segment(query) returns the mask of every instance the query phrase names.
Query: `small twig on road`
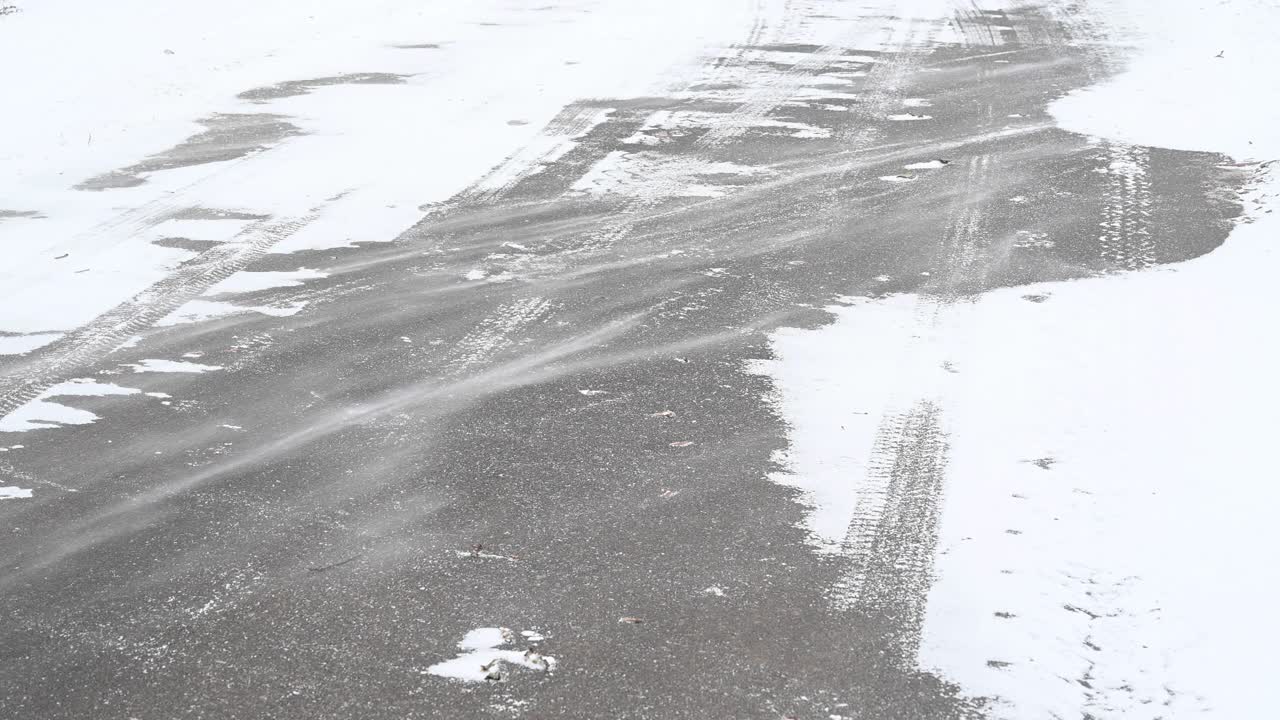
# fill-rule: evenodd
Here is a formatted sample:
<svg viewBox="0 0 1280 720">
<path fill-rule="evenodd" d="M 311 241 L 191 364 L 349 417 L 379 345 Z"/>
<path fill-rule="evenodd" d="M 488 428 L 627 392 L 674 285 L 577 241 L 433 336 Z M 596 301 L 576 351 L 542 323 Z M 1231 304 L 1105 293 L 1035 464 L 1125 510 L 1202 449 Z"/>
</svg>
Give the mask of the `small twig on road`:
<svg viewBox="0 0 1280 720">
<path fill-rule="evenodd" d="M 361 553 L 331 564 L 322 566 L 314 566 L 308 567 L 308 571 L 313 572 L 321 572 L 336 568 L 347 564 L 363 556 L 363 553 Z"/>
</svg>

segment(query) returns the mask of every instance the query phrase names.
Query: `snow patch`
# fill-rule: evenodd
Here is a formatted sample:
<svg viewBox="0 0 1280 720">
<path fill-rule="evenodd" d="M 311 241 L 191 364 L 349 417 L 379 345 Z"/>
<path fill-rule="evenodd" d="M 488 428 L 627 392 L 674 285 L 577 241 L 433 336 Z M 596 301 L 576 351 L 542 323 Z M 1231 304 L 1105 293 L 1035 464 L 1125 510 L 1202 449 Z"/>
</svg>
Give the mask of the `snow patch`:
<svg viewBox="0 0 1280 720">
<path fill-rule="evenodd" d="M 20 406 L 0 419 L 0 432 L 25 432 L 38 429 L 48 429 L 68 425 L 85 425 L 95 421 L 100 418 L 92 412 L 52 402 L 51 398 L 67 396 L 79 396 L 83 397 L 138 394 L 140 390 L 81 378 L 57 384 L 49 388 L 32 400 Z"/>
<path fill-rule="evenodd" d="M 437 676 L 465 682 L 501 681 L 505 678 L 508 665 L 543 672 L 553 671 L 557 662 L 554 657 L 543 655 L 531 646 L 527 650 L 502 649 L 503 646 L 514 644 L 520 637 L 532 644 L 542 640 L 542 635 L 535 633 L 529 634 L 521 633 L 519 637 L 509 629 L 496 627 L 483 627 L 468 631 L 457 647 L 464 652 L 453 658 L 437 663 L 427 668 L 425 672 Z"/>
<path fill-rule="evenodd" d="M 144 359 L 137 363 L 123 365 L 137 373 L 153 372 L 160 373 L 201 373 L 222 369 L 222 366 L 209 365 L 182 361 L 177 361 L 162 359 Z"/>
<path fill-rule="evenodd" d="M 155 323 L 155 327 L 165 327 L 193 323 L 245 313 L 254 313 L 275 317 L 287 317 L 295 315 L 308 305 L 305 301 L 294 302 L 284 307 L 262 306 L 243 306 L 227 302 L 204 300 L 191 300 Z"/>
<path fill-rule="evenodd" d="M 63 333 L 34 333 L 23 335 L 0 335 L 0 355 L 22 355 L 45 346 L 63 337 Z"/>
<path fill-rule="evenodd" d="M 327 273 L 305 268 L 292 271 L 244 271 L 236 273 L 209 288 L 204 294 L 210 296 L 225 293 L 248 293 L 283 287 L 300 286 L 307 280 L 329 277 Z"/>
</svg>

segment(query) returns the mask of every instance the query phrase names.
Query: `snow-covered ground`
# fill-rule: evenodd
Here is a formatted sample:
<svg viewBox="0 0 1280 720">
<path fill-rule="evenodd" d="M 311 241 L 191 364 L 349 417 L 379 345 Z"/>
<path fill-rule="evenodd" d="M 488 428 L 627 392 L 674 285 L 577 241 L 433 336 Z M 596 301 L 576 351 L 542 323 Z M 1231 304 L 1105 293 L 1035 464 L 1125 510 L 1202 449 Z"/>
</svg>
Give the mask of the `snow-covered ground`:
<svg viewBox="0 0 1280 720">
<path fill-rule="evenodd" d="M 780 406 L 793 431 L 781 481 L 799 486 L 814 506 L 809 527 L 818 543 L 838 550 L 846 526 L 868 499 L 849 480 L 869 473 L 878 416 L 902 412 L 921 393 L 936 405 L 949 448 L 936 562 L 918 662 L 977 696 L 994 697 L 996 717 L 1263 718 L 1273 715 L 1269 671 L 1280 628 L 1271 606 L 1280 573 L 1273 560 L 1280 490 L 1272 480 L 1280 385 L 1273 379 L 1280 346 L 1272 329 L 1280 217 L 1280 182 L 1264 169 L 1246 199 L 1246 217 L 1220 249 L 1193 261 L 1162 269 L 992 292 L 972 303 L 931 309 L 927 298 L 905 295 L 833 308 L 837 322 L 816 331 L 784 331 L 773 339 L 778 360 L 763 365 L 778 383 Z M 1115 56 L 1137 47 L 1125 73 L 1056 103 L 1051 111 L 1067 130 L 1137 145 L 1223 152 L 1242 162 L 1280 159 L 1280 106 L 1274 96 L 1273 68 L 1280 66 L 1280 6 L 1261 0 L 1203 5 L 1116 0 L 1094 4 L 1095 16 L 1108 19 Z M 935 320 L 919 326 L 922 308 Z"/>
<path fill-rule="evenodd" d="M 739 36 L 753 6 L 744 0 L 697 3 L 586 0 L 542 6 L 499 0 L 437 2 L 236 0 L 219 3 L 162 5 L 136 0 L 107 3 L 57 0 L 19 3 L 0 23 L 0 65 L 26 68 L 39 57 L 39 71 L 11 73 L 5 79 L 6 119 L 0 141 L 0 223 L 6 261 L 1 265 L 0 352 L 19 355 L 53 341 L 163 278 L 196 253 L 152 243 L 167 237 L 248 244 L 263 242 L 276 252 L 389 240 L 425 215 L 418 206 L 447 199 L 534 139 L 563 106 L 581 98 L 639 95 L 669 87 L 699 54 Z M 271 227 L 245 222 L 247 216 L 274 218 Z M 194 208 L 223 213 L 213 217 L 191 217 Z M 682 22 L 667 22 L 677 8 Z"/>
</svg>

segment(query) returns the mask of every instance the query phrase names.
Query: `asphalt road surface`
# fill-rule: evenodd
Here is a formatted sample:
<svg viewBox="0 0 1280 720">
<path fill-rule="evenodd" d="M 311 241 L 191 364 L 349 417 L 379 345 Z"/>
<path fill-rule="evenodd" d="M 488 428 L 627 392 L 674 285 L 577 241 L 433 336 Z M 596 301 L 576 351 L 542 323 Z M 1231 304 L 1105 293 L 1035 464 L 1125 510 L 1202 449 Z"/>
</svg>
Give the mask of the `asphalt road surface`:
<svg viewBox="0 0 1280 720">
<path fill-rule="evenodd" d="M 752 369 L 778 327 L 821 327 L 835 299 L 916 292 L 945 308 L 994 288 L 1153 268 L 1211 252 L 1227 235 L 1243 179 L 1221 156 L 1123 145 L 1060 131 L 1046 113 L 1048 102 L 1114 72 L 1116 60 L 1072 11 L 959 12 L 944 25 L 910 24 L 897 44 L 860 47 L 859 38 L 893 18 L 851 13 L 847 44 L 762 44 L 752 37 L 714 53 L 680 91 L 664 97 L 587 98 L 564 108 L 540 137 L 573 139 L 567 152 L 496 170 L 447 202 L 423 207 L 423 219 L 391 242 L 274 255 L 267 251 L 297 223 L 249 216 L 257 235 L 232 246 L 176 237 L 162 242 L 199 253 L 162 282 L 55 343 L 23 356 L 0 356 L 0 413 L 18 410 L 56 384 L 83 377 L 164 395 L 60 397 L 57 402 L 101 415 L 99 422 L 0 436 L 0 484 L 36 488 L 34 497 L 0 505 L 0 705 L 4 718 L 829 718 L 980 718 L 987 705 L 920 667 L 915 658 L 934 554 L 947 447 L 927 400 L 884 423 L 882 507 L 850 524 L 847 552 L 814 552 L 795 490 L 768 480 L 789 440 L 766 377 Z M 294 286 L 266 288 L 238 299 L 277 307 L 307 301 L 297 314 L 244 313 L 179 324 L 155 324 L 236 271 L 292 271 L 301 265 L 327 273 Z M 294 132 L 278 122 L 229 122 L 173 156 L 175 165 L 222 160 Z M 470 630 L 509 628 L 501 648 L 527 654 L 483 669 L 490 678 L 469 683 L 439 676 Z M 93 182 L 101 189 L 166 165 L 155 158 Z M 793 3 L 784 21 L 800 29 L 830 5 Z M 187 373 L 144 371 L 155 358 L 197 364 Z M 205 218 L 213 211 L 179 207 L 168 217 Z M 290 93 L 325 80 L 255 91 Z M 960 42 L 932 39 L 946 29 Z"/>
</svg>

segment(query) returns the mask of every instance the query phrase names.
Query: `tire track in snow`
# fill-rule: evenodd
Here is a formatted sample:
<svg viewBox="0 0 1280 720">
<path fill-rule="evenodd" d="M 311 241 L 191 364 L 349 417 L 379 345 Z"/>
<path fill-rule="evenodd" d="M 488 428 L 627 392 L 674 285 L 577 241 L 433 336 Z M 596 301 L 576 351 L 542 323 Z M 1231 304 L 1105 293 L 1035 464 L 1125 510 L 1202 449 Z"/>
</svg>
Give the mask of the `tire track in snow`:
<svg viewBox="0 0 1280 720">
<path fill-rule="evenodd" d="M 205 251 L 165 278 L 43 349 L 39 355 L 18 365 L 7 375 L 0 379 L 0 417 L 7 415 L 81 368 L 105 357 L 129 338 L 150 326 L 212 286 L 244 268 L 267 253 L 273 246 L 310 224 L 320 213 L 314 212 L 304 217 L 275 221 L 264 220 L 253 223 L 230 241 Z"/>
<path fill-rule="evenodd" d="M 996 47 L 1004 45 L 1010 41 L 1004 34 L 1013 30 L 1004 11 L 982 10 L 975 5 L 972 9 L 960 9 L 955 13 L 954 22 L 962 35 L 967 46 L 989 46 Z"/>
<path fill-rule="evenodd" d="M 546 319 L 554 310 L 553 304 L 545 298 L 533 297 L 516 300 L 503 306 L 486 318 L 454 346 L 446 362 L 448 374 L 459 374 L 487 363 L 514 343 L 513 335 L 521 329 L 539 320 Z"/>
<path fill-rule="evenodd" d="M 698 150 L 709 150 L 723 145 L 739 137 L 766 118 L 777 108 L 792 98 L 812 77 L 853 52 L 865 41 L 871 46 L 882 45 L 886 48 L 877 54 L 874 64 L 878 64 L 880 58 L 895 56 L 903 52 L 910 43 L 913 21 L 895 18 L 888 27 L 876 27 L 868 31 L 857 24 L 840 34 L 835 41 L 827 43 L 808 53 L 791 65 L 789 69 L 755 85 L 744 102 L 716 121 L 696 143 Z M 799 24 L 803 15 L 791 9 L 789 2 L 784 25 L 778 33 L 784 37 L 794 24 Z M 745 53 L 738 57 L 739 62 L 750 65 Z M 908 30 L 904 37 L 898 32 L 905 25 Z"/>
<path fill-rule="evenodd" d="M 938 406 L 930 399 L 920 400 L 907 410 L 884 416 L 877 432 L 869 468 L 845 542 L 845 551 L 854 562 L 842 581 L 837 605 L 864 613 L 885 622 L 886 630 L 882 640 L 895 660 L 913 662 L 918 649 L 937 542 L 937 530 L 947 447 L 940 423 Z"/>
<path fill-rule="evenodd" d="M 843 56 L 849 46 L 844 41 L 823 46 L 798 61 L 787 71 L 753 89 L 748 99 L 715 123 L 697 142 L 698 149 L 710 149 L 722 145 L 739 137 L 752 127 L 758 125 L 776 108 L 795 95 L 811 76 Z"/>
<path fill-rule="evenodd" d="M 732 120 L 717 119 L 698 140 L 686 162 L 693 168 L 700 160 L 699 155 L 719 149 L 741 136 L 747 129 L 764 121 L 771 112 L 793 97 L 811 76 L 825 70 L 832 62 L 838 62 L 850 45 L 828 45 L 820 48 L 779 79 L 767 80 L 756 95 L 731 113 Z M 914 49 L 926 45 L 940 27 L 932 23 L 922 31 L 919 23 L 910 20 L 896 21 L 889 29 L 879 28 L 875 32 L 889 32 L 890 46 L 881 51 L 868 74 L 868 86 L 862 93 L 863 100 L 852 108 L 853 115 L 876 123 L 900 103 L 902 82 L 921 61 L 924 55 Z M 576 254 L 606 250 L 627 235 L 663 201 L 679 188 L 678 160 L 673 162 L 672 172 L 647 176 L 641 181 L 658 183 L 663 186 L 641 193 L 623 206 L 585 240 L 561 250 L 564 254 Z M 851 171 L 862 172 L 855 155 L 875 141 L 876 131 L 874 125 L 857 130 L 846 138 L 842 155 L 855 157 L 849 164 Z M 856 28 L 845 35 L 851 40 L 860 35 Z"/>
<path fill-rule="evenodd" d="M 857 483 L 857 503 L 841 548 L 850 565 L 828 595 L 836 607 L 862 614 L 882 624 L 882 643 L 892 662 L 914 664 L 920 641 L 937 543 L 941 496 L 947 459 L 947 445 L 938 395 L 947 370 L 946 349 L 933 339 L 951 309 L 961 302 L 975 272 L 982 272 L 985 242 L 982 204 L 976 201 L 994 163 L 988 154 L 971 158 L 966 179 L 966 192 L 959 194 L 937 254 L 946 267 L 937 286 L 917 297 L 903 371 L 894 381 L 898 388 L 879 419 L 866 473 Z"/>
<path fill-rule="evenodd" d="M 153 285 L 44 348 L 0 378 L 0 418 L 38 397 L 43 391 L 109 354 L 127 339 L 136 335 L 218 282 L 243 269 L 267 253 L 274 246 L 321 216 L 320 208 L 303 218 L 255 221 L 229 241 L 205 251 Z M 590 103 L 576 103 L 563 109 L 540 133 L 538 137 L 445 204 L 450 209 L 496 203 L 515 186 L 572 149 L 579 138 L 607 119 L 613 110 Z M 154 200 L 97 225 L 92 232 L 127 238 L 173 217 L 190 204 L 186 191 Z M 203 180 L 191 184 L 185 191 L 199 186 Z"/>
<path fill-rule="evenodd" d="M 608 120 L 613 110 L 594 103 L 575 103 L 566 107 L 542 129 L 532 141 L 519 149 L 473 184 L 442 204 L 447 209 L 456 209 L 498 202 L 515 186 L 554 163 L 574 148 L 578 141 L 594 128 Z"/>
</svg>

